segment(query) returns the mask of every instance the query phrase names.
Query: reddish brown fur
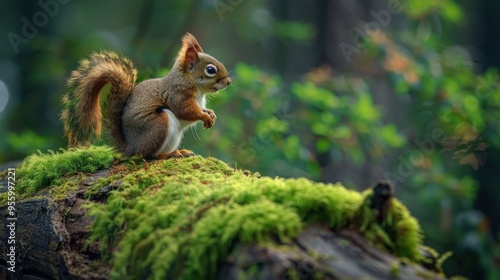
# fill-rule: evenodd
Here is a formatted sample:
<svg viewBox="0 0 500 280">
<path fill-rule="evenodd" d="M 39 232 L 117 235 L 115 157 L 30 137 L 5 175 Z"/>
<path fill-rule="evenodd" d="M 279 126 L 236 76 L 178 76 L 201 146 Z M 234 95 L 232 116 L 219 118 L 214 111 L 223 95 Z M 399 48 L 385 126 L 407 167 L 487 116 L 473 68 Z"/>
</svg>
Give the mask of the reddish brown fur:
<svg viewBox="0 0 500 280">
<path fill-rule="evenodd" d="M 101 124 L 102 120 L 99 99 L 100 92 L 103 86 L 107 83 L 111 84 L 110 93 L 104 107 L 106 115 L 106 120 L 107 126 L 114 144 L 119 149 L 123 148 L 125 144 L 121 135 L 121 109 L 128 95 L 131 91 L 135 83 L 136 75 L 136 70 L 128 59 L 111 52 L 105 52 L 101 53 L 94 53 L 87 59 L 81 61 L 77 70 L 73 71 L 68 81 L 69 93 L 63 97 L 64 108 L 61 115 L 70 147 L 86 146 L 89 145 L 92 139 L 99 138 L 101 131 Z M 120 110 L 110 110 L 110 108 L 120 108 Z"/>
<path fill-rule="evenodd" d="M 77 109 L 78 112 L 84 112 L 79 115 L 80 122 L 83 129 L 89 129 L 94 131 L 97 138 L 101 135 L 101 122 L 102 124 L 101 110 L 99 102 L 99 98 L 100 92 L 102 88 L 107 83 L 105 79 L 100 79 L 91 87 L 90 92 L 95 93 L 87 99 L 83 98 Z"/>
</svg>

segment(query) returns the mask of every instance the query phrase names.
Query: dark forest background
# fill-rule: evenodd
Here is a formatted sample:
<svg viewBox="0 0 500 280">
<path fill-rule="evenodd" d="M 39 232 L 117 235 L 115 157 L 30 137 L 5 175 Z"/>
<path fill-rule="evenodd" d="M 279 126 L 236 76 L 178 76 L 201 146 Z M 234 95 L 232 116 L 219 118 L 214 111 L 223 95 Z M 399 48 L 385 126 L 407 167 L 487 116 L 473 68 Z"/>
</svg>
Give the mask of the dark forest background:
<svg viewBox="0 0 500 280">
<path fill-rule="evenodd" d="M 288 1 L 284 0 L 100 1 L 57 0 L 19 1 L 8 0 L 4 5 L 0 28 L 0 124 L 0 162 L 19 160 L 36 151 L 57 150 L 66 146 L 59 117 L 66 79 L 79 60 L 94 51 L 115 50 L 129 56 L 139 70 L 140 80 L 164 75 L 173 62 L 182 36 L 187 31 L 195 35 L 206 52 L 221 60 L 233 74 L 233 86 L 211 98 L 207 105 L 218 114 L 218 121 L 211 130 L 196 129 L 187 133 L 182 146 L 202 155 L 221 158 L 235 167 L 259 172 L 264 175 L 290 177 L 305 177 L 324 182 L 342 182 L 350 188 L 364 189 L 379 179 L 390 179 L 397 185 L 397 194 L 419 219 L 425 231 L 426 243 L 441 252 L 452 251 L 454 255 L 443 265 L 448 275 L 463 275 L 473 279 L 500 279 L 500 94 L 498 69 L 500 65 L 500 2 L 492 0 L 470 1 L 353 0 L 319 1 L 306 0 Z"/>
</svg>

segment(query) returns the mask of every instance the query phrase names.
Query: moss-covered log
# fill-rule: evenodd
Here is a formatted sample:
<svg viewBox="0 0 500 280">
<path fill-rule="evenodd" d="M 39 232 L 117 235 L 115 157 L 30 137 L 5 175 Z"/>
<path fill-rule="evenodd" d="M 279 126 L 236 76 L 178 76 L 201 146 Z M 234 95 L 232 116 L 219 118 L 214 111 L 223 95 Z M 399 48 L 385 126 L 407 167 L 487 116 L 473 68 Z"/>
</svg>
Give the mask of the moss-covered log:
<svg viewBox="0 0 500 280">
<path fill-rule="evenodd" d="M 261 177 L 258 173 L 236 170 L 214 158 L 195 157 L 148 162 L 138 158 L 122 158 L 107 147 L 92 147 L 88 149 L 35 155 L 26 159 L 16 171 L 16 190 L 15 273 L 8 270 L 11 264 L 6 253 L 1 255 L 0 278 L 25 279 L 258 279 L 393 279 L 441 279 L 445 277 L 439 268 L 443 258 L 422 245 L 422 234 L 418 223 L 393 195 L 392 185 L 383 182 L 363 192 L 348 190 L 341 185 L 316 183 L 306 179 L 288 179 Z M 4 222 L 9 216 L 7 191 L 0 194 L 0 216 Z M 0 233 L 4 238 L 0 246 L 1 252 L 8 252 L 10 246 L 6 241 L 11 232 L 8 227 L 1 227 Z M 3 191 L 7 189 L 8 182 L 5 171 L 1 183 Z"/>
</svg>

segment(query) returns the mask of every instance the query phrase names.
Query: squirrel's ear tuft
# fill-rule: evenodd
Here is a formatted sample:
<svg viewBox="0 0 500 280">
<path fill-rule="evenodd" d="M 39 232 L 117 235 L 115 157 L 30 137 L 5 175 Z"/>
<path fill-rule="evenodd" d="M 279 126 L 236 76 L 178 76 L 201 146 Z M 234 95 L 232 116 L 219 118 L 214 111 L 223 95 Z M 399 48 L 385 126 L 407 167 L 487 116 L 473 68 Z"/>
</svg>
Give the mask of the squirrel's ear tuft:
<svg viewBox="0 0 500 280">
<path fill-rule="evenodd" d="M 203 51 L 197 40 L 192 34 L 188 33 L 186 33 L 183 37 L 182 41 L 183 47 L 188 46 L 190 46 L 194 48 L 197 52 L 199 52 L 203 53 Z"/>
<path fill-rule="evenodd" d="M 182 64 L 187 65 L 195 62 L 198 58 L 198 52 L 204 53 L 201 47 L 196 39 L 192 34 L 188 33 L 186 33 L 182 39 L 182 47 L 180 51 L 179 52 L 179 58 L 184 63 Z"/>
</svg>

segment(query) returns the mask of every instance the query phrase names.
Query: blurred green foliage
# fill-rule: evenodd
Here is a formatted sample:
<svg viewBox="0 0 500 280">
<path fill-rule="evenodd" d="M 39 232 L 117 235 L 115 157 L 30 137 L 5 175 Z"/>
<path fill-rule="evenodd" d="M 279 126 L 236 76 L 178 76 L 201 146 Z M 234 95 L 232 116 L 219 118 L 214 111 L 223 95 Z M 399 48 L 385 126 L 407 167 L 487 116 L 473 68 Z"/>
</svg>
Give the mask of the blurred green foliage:
<svg viewBox="0 0 500 280">
<path fill-rule="evenodd" d="M 51 145 L 51 138 L 49 137 L 38 134 L 29 129 L 25 129 L 20 133 L 14 133 L 10 132 L 5 135 L 5 140 L 8 147 L 10 147 L 10 153 L 22 156 L 28 155 L 32 153 L 34 146 L 41 150 L 47 150 Z"/>
</svg>

